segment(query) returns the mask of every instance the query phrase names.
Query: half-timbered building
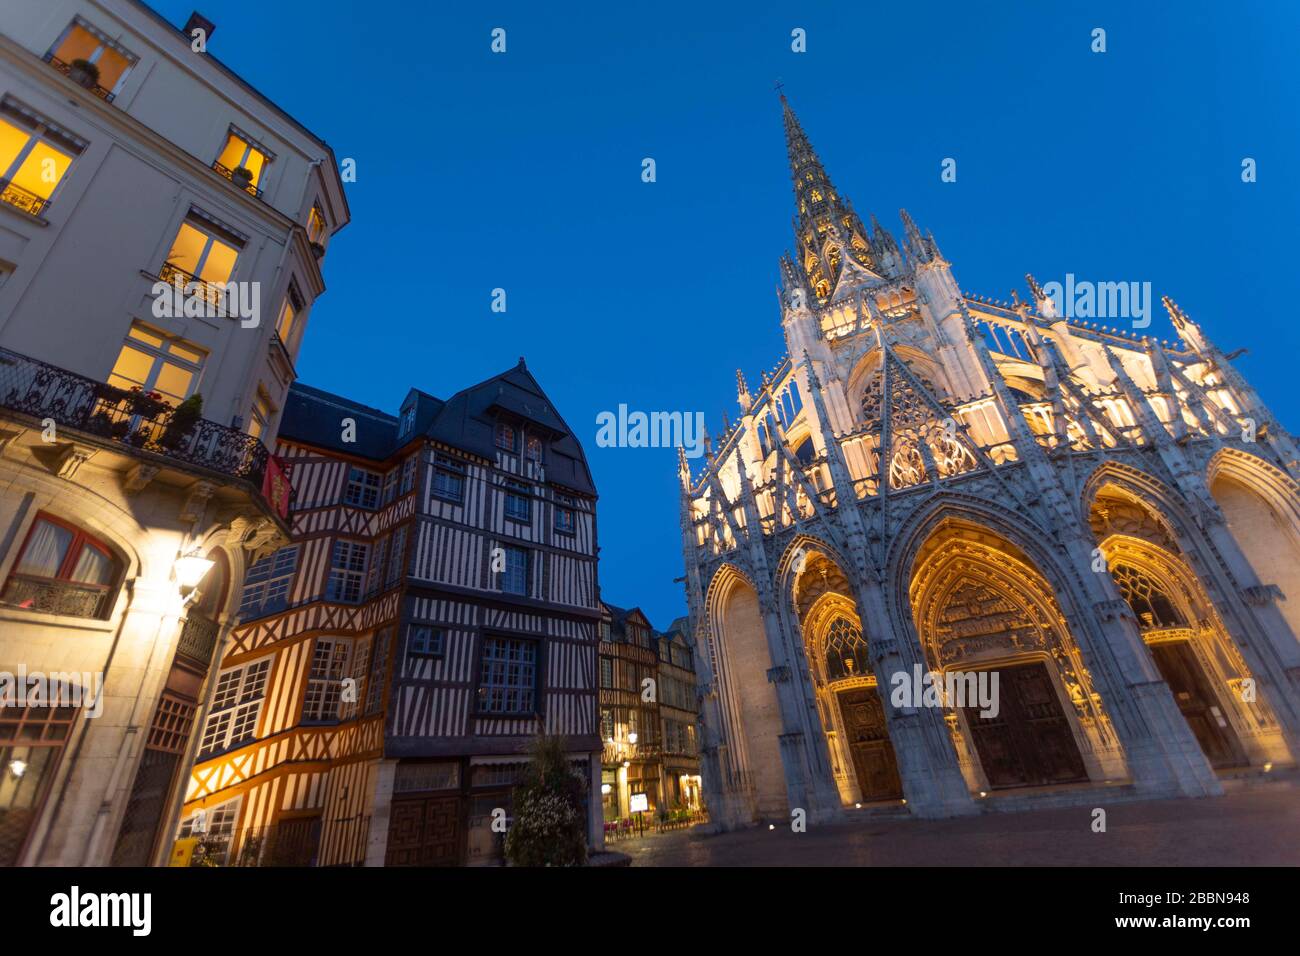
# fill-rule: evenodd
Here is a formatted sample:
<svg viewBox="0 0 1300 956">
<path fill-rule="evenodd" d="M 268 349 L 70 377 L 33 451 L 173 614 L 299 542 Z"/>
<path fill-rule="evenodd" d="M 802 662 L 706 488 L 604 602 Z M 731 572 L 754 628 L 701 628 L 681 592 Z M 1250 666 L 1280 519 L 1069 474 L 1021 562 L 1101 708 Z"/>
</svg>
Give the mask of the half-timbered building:
<svg viewBox="0 0 1300 956">
<path fill-rule="evenodd" d="M 597 598 L 595 492 L 582 448 L 522 361 L 516 367 L 443 400 L 413 389 L 394 415 L 303 385 L 294 386 L 280 427 L 278 452 L 291 466 L 296 493 L 291 542 L 253 567 L 244 583 L 238 624 L 226 649 L 188 789 L 179 838 L 199 841 L 207 858 L 226 864 L 425 865 L 495 862 L 501 855 L 501 822 L 509 818 L 511 790 L 538 734 L 560 735 L 587 783 L 589 833 L 599 845 L 600 743 L 597 724 Z"/>
</svg>

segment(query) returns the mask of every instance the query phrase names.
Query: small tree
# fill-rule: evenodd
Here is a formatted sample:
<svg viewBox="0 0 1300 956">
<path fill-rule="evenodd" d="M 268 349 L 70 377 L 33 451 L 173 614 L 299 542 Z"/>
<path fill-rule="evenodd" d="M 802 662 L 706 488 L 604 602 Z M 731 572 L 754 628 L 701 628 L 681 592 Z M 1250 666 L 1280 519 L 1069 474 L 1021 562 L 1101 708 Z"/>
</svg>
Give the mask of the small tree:
<svg viewBox="0 0 1300 956">
<path fill-rule="evenodd" d="M 585 825 L 582 804 L 585 786 L 583 778 L 572 769 L 561 738 L 542 734 L 535 742 L 530 762 L 513 794 L 514 820 L 506 836 L 505 850 L 508 861 L 515 866 L 571 866 L 585 864 L 587 855 Z"/>
</svg>

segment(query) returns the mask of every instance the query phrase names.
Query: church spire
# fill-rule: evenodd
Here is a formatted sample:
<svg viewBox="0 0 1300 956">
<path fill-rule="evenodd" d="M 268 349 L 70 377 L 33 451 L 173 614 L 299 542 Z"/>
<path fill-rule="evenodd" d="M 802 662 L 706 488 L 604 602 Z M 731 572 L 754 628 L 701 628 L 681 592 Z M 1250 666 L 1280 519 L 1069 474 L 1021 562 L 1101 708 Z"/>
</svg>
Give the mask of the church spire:
<svg viewBox="0 0 1300 956">
<path fill-rule="evenodd" d="M 837 282 L 844 258 L 851 257 L 867 269 L 875 269 L 875 264 L 867 232 L 851 205 L 834 187 L 785 95 L 781 93 L 786 143 L 796 203 L 795 229 L 799 263 L 808 279 L 814 295 L 820 300 L 827 298 Z"/>
</svg>

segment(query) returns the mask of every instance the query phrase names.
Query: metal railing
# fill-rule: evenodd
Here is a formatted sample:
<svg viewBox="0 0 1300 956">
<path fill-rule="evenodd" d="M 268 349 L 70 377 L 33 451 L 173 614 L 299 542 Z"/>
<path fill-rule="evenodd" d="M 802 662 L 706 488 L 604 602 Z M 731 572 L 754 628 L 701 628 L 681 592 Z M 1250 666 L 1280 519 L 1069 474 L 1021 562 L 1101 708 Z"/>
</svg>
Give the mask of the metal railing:
<svg viewBox="0 0 1300 956">
<path fill-rule="evenodd" d="M 112 589 L 105 586 L 86 585 L 68 581 L 14 573 L 8 580 L 0 597 L 0 604 L 51 614 L 88 618 L 101 618 L 105 616 L 105 601 Z"/>
<path fill-rule="evenodd" d="M 238 186 L 239 184 L 235 182 L 234 171 L 218 161 L 214 161 L 212 168 L 218 173 L 228 180 Z M 247 184 L 239 187 L 250 194 L 258 198 L 262 198 L 262 190 L 250 181 Z"/>
<path fill-rule="evenodd" d="M 206 666 L 210 664 L 220 629 L 218 623 L 193 610 L 188 616 L 182 629 L 177 648 L 177 653 L 195 662 Z"/>
<path fill-rule="evenodd" d="M 147 393 L 122 389 L 5 349 L 0 349 L 0 406 L 41 420 L 52 418 L 58 427 L 72 429 L 130 448 L 201 467 L 252 483 L 260 495 L 270 455 L 258 438 L 204 418 L 189 423 L 173 421 L 173 407 Z"/>
<path fill-rule="evenodd" d="M 80 85 L 89 90 L 102 99 L 109 103 L 113 102 L 116 95 L 96 82 L 89 85 L 79 82 L 72 75 L 72 66 L 51 54 L 47 54 L 43 59 L 58 71 L 71 78 Z"/>
<path fill-rule="evenodd" d="M 0 200 L 30 215 L 39 217 L 49 205 L 49 201 L 4 179 L 0 179 Z"/>
<path fill-rule="evenodd" d="M 226 296 L 223 290 L 213 283 L 203 280 L 167 261 L 160 269 L 157 276 L 160 281 L 178 288 L 188 295 L 192 294 L 202 298 L 216 306 L 225 308 L 227 301 Z"/>
</svg>

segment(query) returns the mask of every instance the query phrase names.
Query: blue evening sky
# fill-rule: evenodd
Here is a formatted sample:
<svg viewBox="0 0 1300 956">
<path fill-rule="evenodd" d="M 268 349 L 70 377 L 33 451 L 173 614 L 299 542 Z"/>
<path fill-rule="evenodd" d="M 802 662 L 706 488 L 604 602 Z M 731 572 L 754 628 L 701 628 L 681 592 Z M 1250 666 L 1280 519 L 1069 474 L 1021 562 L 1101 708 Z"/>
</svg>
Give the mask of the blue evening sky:
<svg viewBox="0 0 1300 956">
<path fill-rule="evenodd" d="M 900 206 L 934 234 L 962 288 L 1005 299 L 1030 271 L 1040 280 L 1150 281 L 1157 306 L 1151 332 L 1173 337 L 1158 297 L 1171 294 L 1225 350 L 1250 348 L 1237 363 L 1287 427 L 1300 428 L 1296 383 L 1300 137 L 1297 124 L 1299 4 L 1290 3 L 852 3 L 848 2 L 513 4 L 302 0 L 152 0 L 178 25 L 195 5 L 217 25 L 210 50 L 357 165 L 358 180 L 347 187 L 353 218 L 324 261 L 328 291 L 316 306 L 298 367 L 302 381 L 394 412 L 410 385 L 443 396 L 514 365 L 521 354 L 584 444 L 599 492 L 600 583 L 609 602 L 643 609 L 658 628 L 685 611 L 674 450 L 596 448 L 596 414 L 613 409 L 704 411 L 712 434 L 735 412 L 734 370 L 742 367 L 752 385 L 784 352 L 775 291 L 778 255 L 791 244 L 792 197 L 775 82 L 779 78 L 832 179 L 864 218 L 872 211 L 897 235 Z M 493 27 L 507 29 L 507 54 L 489 52 Z M 1258 161 L 1258 183 L 1241 183 L 1242 158 Z M 1090 52 L 1092 28 L 1107 30 L 1107 53 Z M 957 159 L 957 183 L 939 181 L 944 157 Z M 641 182 L 642 158 L 656 159 L 658 182 Z M 508 312 L 489 310 L 495 287 L 507 290 Z M 792 53 L 790 33 L 806 29 L 808 52 Z"/>
</svg>

